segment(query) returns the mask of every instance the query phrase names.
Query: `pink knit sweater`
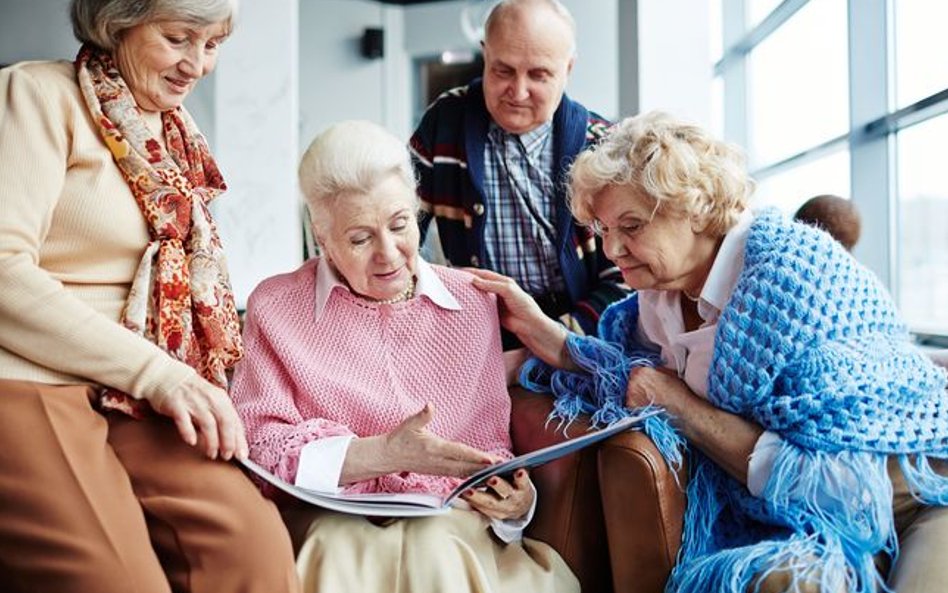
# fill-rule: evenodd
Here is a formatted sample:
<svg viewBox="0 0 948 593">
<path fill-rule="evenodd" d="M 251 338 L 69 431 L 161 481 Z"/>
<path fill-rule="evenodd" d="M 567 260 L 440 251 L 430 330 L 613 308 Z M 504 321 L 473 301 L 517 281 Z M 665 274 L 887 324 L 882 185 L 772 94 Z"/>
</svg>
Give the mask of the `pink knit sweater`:
<svg viewBox="0 0 948 593">
<path fill-rule="evenodd" d="M 269 278 L 260 284 L 249 298 L 244 335 L 246 354 L 236 371 L 231 392 L 247 430 L 251 458 L 286 481 L 294 481 L 301 448 L 311 440 L 340 435 L 370 436 L 388 432 L 430 401 L 436 413 L 428 429 L 442 438 L 457 441 L 504 458 L 511 457 L 509 431 L 510 403 L 505 380 L 495 298 L 472 287 L 468 273 L 432 265 L 432 270 L 461 306 L 461 311 L 442 308 L 423 295 L 395 305 L 376 305 L 339 288 L 333 290 L 318 321 L 314 313 L 316 270 L 320 260 L 314 258 L 294 272 Z M 351 485 L 347 492 L 448 492 L 459 483 L 458 479 L 401 472 Z"/>
</svg>

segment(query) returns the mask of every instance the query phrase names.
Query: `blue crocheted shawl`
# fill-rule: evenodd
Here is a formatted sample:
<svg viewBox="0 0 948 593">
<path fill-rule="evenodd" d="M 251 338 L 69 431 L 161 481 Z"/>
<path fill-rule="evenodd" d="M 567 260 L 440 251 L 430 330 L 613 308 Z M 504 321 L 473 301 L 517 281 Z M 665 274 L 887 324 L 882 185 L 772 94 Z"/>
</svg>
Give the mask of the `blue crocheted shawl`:
<svg viewBox="0 0 948 593">
<path fill-rule="evenodd" d="M 823 590 L 869 593 L 885 587 L 872 559 L 880 551 L 896 557 L 898 549 L 891 508 L 892 488 L 885 465 L 890 455 L 897 458 L 911 490 L 926 503 L 948 505 L 948 480 L 933 472 L 927 458 L 948 458 L 948 397 L 945 374 L 914 347 L 890 297 L 875 276 L 822 231 L 786 220 L 774 209 L 758 214 L 747 239 L 744 265 L 734 291 L 719 319 L 708 383 L 708 399 L 717 406 L 753 421 L 783 438 L 768 484 L 759 499 L 696 449 L 690 449 L 664 415 L 648 419 L 644 429 L 673 468 L 680 468 L 686 451 L 689 462 L 688 504 L 681 551 L 666 590 L 744 593 L 772 570 L 788 571 L 794 580 L 820 583 Z M 520 380 L 526 387 L 556 396 L 554 416 L 567 423 L 581 413 L 591 414 L 595 424 L 606 424 L 631 412 L 623 406 L 628 374 L 633 366 L 659 364 L 658 356 L 635 343 L 638 303 L 634 295 L 607 308 L 600 321 L 600 339 L 571 336 L 566 345 L 583 372 L 558 371 L 533 358 L 523 367 Z M 837 480 L 834 470 L 848 466 L 859 484 Z"/>
</svg>

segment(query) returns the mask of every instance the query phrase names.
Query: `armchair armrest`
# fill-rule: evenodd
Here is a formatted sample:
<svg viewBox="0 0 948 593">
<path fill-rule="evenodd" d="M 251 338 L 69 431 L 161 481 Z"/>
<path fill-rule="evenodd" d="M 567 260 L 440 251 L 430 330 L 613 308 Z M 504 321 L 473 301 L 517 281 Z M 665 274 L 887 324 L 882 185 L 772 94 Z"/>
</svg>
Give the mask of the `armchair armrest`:
<svg viewBox="0 0 948 593">
<path fill-rule="evenodd" d="M 680 486 L 675 479 L 675 475 L 650 439 L 642 432 L 627 432 L 612 437 L 603 444 L 598 453 L 598 472 L 604 510 L 615 593 L 662 593 L 680 547 L 685 503 L 686 472 L 681 471 Z"/>
<path fill-rule="evenodd" d="M 583 591 L 608 593 L 613 590 L 597 467 L 596 447 L 592 446 L 533 469 L 531 477 L 538 492 L 538 503 L 536 513 L 526 532 L 527 536 L 547 543 L 558 552 L 580 581 Z M 554 425 L 546 426 L 546 420 L 552 408 L 552 399 L 547 396 L 531 393 L 518 387 L 511 390 L 512 407 L 511 432 L 515 452 L 520 455 L 567 439 Z M 583 421 L 577 421 L 570 429 L 570 434 L 578 435 L 589 425 Z"/>
</svg>

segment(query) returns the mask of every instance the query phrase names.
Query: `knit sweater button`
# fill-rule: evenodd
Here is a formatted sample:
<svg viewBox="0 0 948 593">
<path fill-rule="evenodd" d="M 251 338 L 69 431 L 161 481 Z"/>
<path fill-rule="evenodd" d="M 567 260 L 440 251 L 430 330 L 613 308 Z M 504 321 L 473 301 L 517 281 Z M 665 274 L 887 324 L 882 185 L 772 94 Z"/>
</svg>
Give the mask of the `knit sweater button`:
<svg viewBox="0 0 948 593">
<path fill-rule="evenodd" d="M 483 203 L 475 203 L 473 207 L 474 214 L 478 216 L 484 215 L 483 214 L 485 209 Z"/>
<path fill-rule="evenodd" d="M 472 255 L 470 259 L 472 265 L 475 266 L 479 266 L 479 259 L 476 255 Z"/>
</svg>

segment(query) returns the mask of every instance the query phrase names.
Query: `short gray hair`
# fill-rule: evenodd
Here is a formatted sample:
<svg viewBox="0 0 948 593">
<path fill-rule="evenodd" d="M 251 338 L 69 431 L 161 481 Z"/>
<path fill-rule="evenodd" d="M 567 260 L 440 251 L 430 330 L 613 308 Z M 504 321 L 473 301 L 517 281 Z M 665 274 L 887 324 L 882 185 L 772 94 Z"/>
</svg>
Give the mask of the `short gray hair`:
<svg viewBox="0 0 948 593">
<path fill-rule="evenodd" d="M 145 23 L 166 20 L 175 20 L 191 22 L 201 25 L 208 25 L 226 21 L 228 34 L 237 15 L 238 0 L 71 0 L 70 16 L 75 37 L 82 43 L 89 43 L 107 51 L 113 51 L 117 46 L 123 33 L 129 29 Z"/>
<path fill-rule="evenodd" d="M 486 42 L 497 23 L 509 13 L 525 10 L 529 8 L 541 7 L 546 8 L 558 16 L 568 27 L 571 37 L 571 43 L 570 54 L 575 53 L 576 45 L 576 26 L 574 18 L 567 8 L 558 0 L 501 0 L 491 10 L 485 22 L 484 29 L 484 41 Z"/>
<path fill-rule="evenodd" d="M 405 143 L 377 124 L 362 120 L 347 120 L 332 125 L 314 139 L 302 157 L 298 172 L 300 188 L 305 198 L 315 229 L 325 230 L 332 204 L 338 198 L 367 194 L 390 175 L 397 175 L 414 195 L 415 211 L 421 206 L 416 191 L 416 180 L 408 149 Z"/>
<path fill-rule="evenodd" d="M 699 218 L 705 222 L 705 232 L 721 237 L 736 224 L 741 212 L 747 209 L 756 184 L 746 171 L 744 153 L 734 145 L 715 139 L 701 127 L 676 119 L 665 113 L 654 111 L 646 114 L 627 118 L 614 125 L 600 144 L 578 156 L 570 170 L 571 209 L 578 221 L 588 224 L 594 221 L 592 205 L 596 198 L 608 185 L 627 185 L 639 190 L 656 202 L 656 208 L 661 207 L 674 214 Z"/>
</svg>

